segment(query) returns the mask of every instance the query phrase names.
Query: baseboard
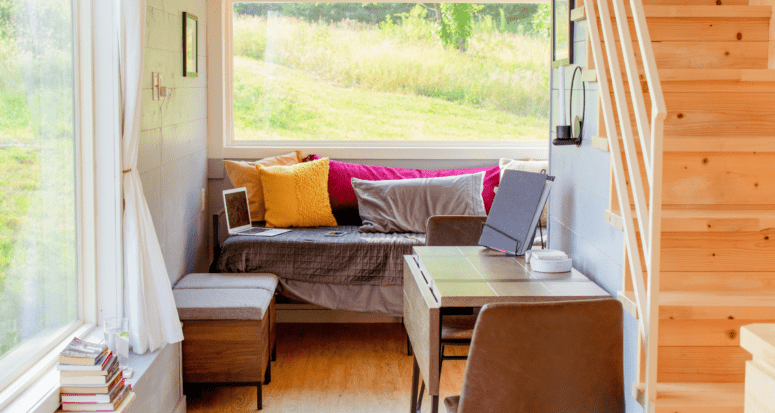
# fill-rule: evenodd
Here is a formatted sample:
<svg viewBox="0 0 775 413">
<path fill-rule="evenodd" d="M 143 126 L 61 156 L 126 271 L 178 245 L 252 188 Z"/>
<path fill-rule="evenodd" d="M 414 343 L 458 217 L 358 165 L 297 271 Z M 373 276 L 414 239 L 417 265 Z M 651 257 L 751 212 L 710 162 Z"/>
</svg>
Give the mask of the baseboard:
<svg viewBox="0 0 775 413">
<path fill-rule="evenodd" d="M 173 413 L 186 413 L 187 410 L 186 397 L 185 395 L 182 395 L 172 412 Z"/>
<path fill-rule="evenodd" d="M 309 304 L 277 304 L 277 323 L 402 323 L 401 317 L 395 317 L 383 314 L 369 313 L 340 310 L 332 310 Z"/>
</svg>

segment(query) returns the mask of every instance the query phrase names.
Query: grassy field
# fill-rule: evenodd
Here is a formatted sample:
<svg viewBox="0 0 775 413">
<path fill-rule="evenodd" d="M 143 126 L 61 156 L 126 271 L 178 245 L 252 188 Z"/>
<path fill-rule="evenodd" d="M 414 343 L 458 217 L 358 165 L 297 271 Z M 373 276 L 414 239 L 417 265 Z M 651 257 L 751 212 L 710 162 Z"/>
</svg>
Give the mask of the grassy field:
<svg viewBox="0 0 775 413">
<path fill-rule="evenodd" d="M 0 377 L 13 370 L 12 365 L 26 360 L 2 356 L 24 341 L 34 341 L 37 337 L 77 319 L 77 298 L 74 170 L 72 44 L 69 0 L 51 0 L 35 2 L 16 2 L 0 0 L 0 186 L 0 335 Z"/>
<path fill-rule="evenodd" d="M 549 104 L 548 41 L 530 36 L 496 31 L 486 20 L 479 23 L 465 53 L 443 47 L 435 36 L 433 23 L 418 16 L 405 18 L 400 26 L 391 20 L 378 26 L 346 21 L 331 24 L 311 23 L 288 17 L 267 18 L 237 15 L 234 22 L 234 55 L 235 137 L 243 139 L 360 140 L 478 140 L 487 141 L 547 139 Z"/>
</svg>

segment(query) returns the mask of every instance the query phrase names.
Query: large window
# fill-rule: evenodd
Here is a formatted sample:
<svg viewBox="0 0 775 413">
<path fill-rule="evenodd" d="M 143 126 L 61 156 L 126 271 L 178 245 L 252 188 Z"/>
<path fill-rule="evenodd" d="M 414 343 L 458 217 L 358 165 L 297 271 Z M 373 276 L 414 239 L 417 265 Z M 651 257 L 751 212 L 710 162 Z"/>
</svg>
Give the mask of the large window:
<svg viewBox="0 0 775 413">
<path fill-rule="evenodd" d="M 74 82 L 73 8 L 70 0 L 0 0 L 0 182 L 0 314 L 0 389 L 39 355 L 73 329 L 79 318 L 79 288 L 76 219 L 76 96 Z"/>
<path fill-rule="evenodd" d="M 233 4 L 231 20 L 233 144 L 263 144 L 267 142 L 352 141 L 433 141 L 482 142 L 547 141 L 549 133 L 550 12 L 547 4 L 379 3 L 270 3 L 238 2 Z"/>
</svg>

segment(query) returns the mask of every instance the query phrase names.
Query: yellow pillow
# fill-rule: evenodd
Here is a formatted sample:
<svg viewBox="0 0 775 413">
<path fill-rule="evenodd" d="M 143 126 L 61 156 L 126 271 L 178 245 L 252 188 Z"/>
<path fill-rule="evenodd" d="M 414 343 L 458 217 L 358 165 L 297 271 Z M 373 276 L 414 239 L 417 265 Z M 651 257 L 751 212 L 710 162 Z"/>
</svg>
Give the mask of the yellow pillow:
<svg viewBox="0 0 775 413">
<path fill-rule="evenodd" d="M 328 194 L 328 183 L 329 161 L 327 157 L 315 161 L 302 163 L 291 166 L 274 166 L 264 167 L 257 164 L 256 169 L 260 171 L 263 188 L 266 210 L 266 227 L 292 227 L 336 226 L 337 222 L 333 216 Z"/>
<path fill-rule="evenodd" d="M 263 191 L 261 181 L 260 174 L 256 167 L 258 165 L 264 166 L 285 165 L 293 165 L 301 163 L 301 154 L 298 150 L 288 154 L 262 159 L 256 162 L 232 161 L 224 160 L 223 163 L 226 169 L 228 176 L 234 188 L 245 187 L 249 201 L 249 208 L 252 221 L 263 221 L 265 218 L 265 211 Z"/>
</svg>

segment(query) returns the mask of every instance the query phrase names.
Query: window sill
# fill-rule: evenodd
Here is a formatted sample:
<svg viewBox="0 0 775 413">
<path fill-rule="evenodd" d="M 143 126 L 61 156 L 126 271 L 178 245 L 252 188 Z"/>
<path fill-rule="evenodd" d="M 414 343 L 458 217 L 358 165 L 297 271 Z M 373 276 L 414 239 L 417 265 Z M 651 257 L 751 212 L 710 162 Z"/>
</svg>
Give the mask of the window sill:
<svg viewBox="0 0 775 413">
<path fill-rule="evenodd" d="M 55 366 L 58 360 L 58 355 L 74 337 L 86 337 L 94 335 L 94 324 L 83 324 L 46 354 L 36 363 L 0 393 L 0 408 L 10 412 L 53 412 L 59 407 L 58 397 L 59 393 L 59 378 Z"/>
<path fill-rule="evenodd" d="M 280 155 L 296 150 L 301 150 L 305 153 L 313 153 L 335 159 L 395 159 L 418 160 L 454 160 L 458 159 L 477 160 L 496 160 L 500 158 L 523 159 L 548 159 L 549 143 L 544 141 L 484 142 L 389 142 L 381 141 L 327 142 L 311 141 L 303 143 L 295 142 L 280 142 L 245 141 L 223 147 L 223 158 L 260 158 Z"/>
<path fill-rule="evenodd" d="M 32 368 L 26 372 L 20 380 L 26 378 L 31 381 L 21 393 L 7 405 L 3 411 L 17 412 L 53 413 L 60 407 L 59 396 L 59 374 L 55 367 L 59 353 L 73 337 L 84 337 L 89 341 L 103 341 L 103 336 L 101 328 L 97 328 L 93 325 L 84 325 L 47 355 Z M 158 350 L 141 355 L 135 354 L 130 355 L 129 367 L 133 369 L 132 378 L 125 380 L 135 388 L 137 384 L 151 368 L 166 346 L 164 346 Z M 0 398 L 6 395 L 0 393 Z M 178 398 L 173 401 L 178 403 Z"/>
</svg>

